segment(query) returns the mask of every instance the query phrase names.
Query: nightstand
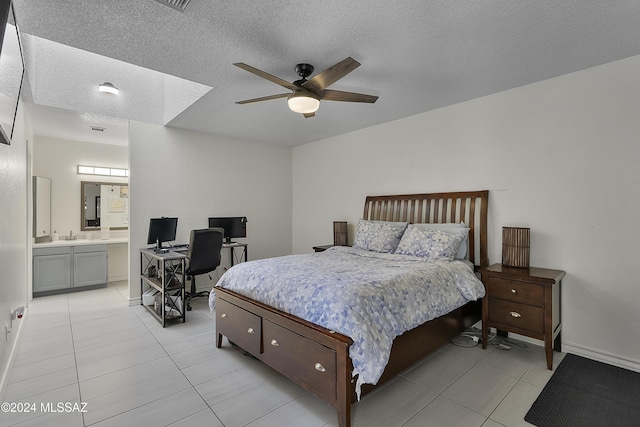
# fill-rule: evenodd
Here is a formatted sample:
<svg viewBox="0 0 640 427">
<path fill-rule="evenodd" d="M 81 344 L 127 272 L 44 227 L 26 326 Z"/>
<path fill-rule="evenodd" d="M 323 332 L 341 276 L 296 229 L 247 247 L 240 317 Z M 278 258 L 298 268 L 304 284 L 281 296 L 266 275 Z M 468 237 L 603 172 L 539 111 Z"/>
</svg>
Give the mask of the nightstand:
<svg viewBox="0 0 640 427">
<path fill-rule="evenodd" d="M 314 246 L 313 248 L 315 252 L 322 252 L 329 248 L 333 247 L 335 245 L 316 245 L 318 246 Z"/>
<path fill-rule="evenodd" d="M 482 348 L 486 349 L 489 328 L 494 326 L 497 330 L 509 331 L 544 341 L 547 365 L 548 369 L 552 370 L 553 350 L 561 351 L 561 281 L 566 272 L 562 271 L 540 268 L 524 268 L 508 267 L 501 264 L 494 264 L 480 270 L 486 293 L 482 303 Z"/>
</svg>

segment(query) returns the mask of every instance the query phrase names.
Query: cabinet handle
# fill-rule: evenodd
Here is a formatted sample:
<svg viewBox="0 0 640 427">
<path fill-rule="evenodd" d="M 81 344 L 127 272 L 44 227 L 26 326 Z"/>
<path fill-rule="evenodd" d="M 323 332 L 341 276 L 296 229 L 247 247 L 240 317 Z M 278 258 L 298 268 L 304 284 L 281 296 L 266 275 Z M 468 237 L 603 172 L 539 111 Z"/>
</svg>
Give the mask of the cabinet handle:
<svg viewBox="0 0 640 427">
<path fill-rule="evenodd" d="M 270 344 L 275 347 L 278 347 L 279 345 L 278 341 L 276 339 L 272 339 Z"/>
<path fill-rule="evenodd" d="M 246 331 L 250 334 L 254 334 L 255 332 L 253 328 L 250 328 Z"/>
<path fill-rule="evenodd" d="M 326 370 L 324 366 L 319 363 L 316 363 L 315 365 L 315 369 L 320 372 L 325 372 Z"/>
<path fill-rule="evenodd" d="M 512 294 L 516 294 L 518 292 L 514 289 L 512 289 L 511 292 Z"/>
<path fill-rule="evenodd" d="M 513 311 L 509 313 L 512 317 L 517 318 L 518 318 L 522 317 L 520 313 Z"/>
<path fill-rule="evenodd" d="M 221 318 L 226 318 L 227 316 L 227 314 L 226 313 L 222 313 L 221 316 Z"/>
</svg>

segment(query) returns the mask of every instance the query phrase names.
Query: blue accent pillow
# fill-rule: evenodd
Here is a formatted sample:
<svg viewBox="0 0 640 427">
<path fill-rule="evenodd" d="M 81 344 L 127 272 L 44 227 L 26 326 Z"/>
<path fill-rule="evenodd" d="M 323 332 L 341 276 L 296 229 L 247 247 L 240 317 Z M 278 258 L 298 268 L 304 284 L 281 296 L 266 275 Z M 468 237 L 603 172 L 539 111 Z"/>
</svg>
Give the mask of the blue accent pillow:
<svg viewBox="0 0 640 427">
<path fill-rule="evenodd" d="M 415 227 L 427 229 L 433 229 L 443 231 L 449 233 L 463 234 L 463 239 L 454 258 L 455 259 L 468 259 L 468 238 L 470 230 L 463 221 L 459 223 L 428 223 L 410 224 L 409 227 Z"/>
<path fill-rule="evenodd" d="M 401 240 L 395 252 L 397 254 L 409 255 L 436 260 L 452 261 L 456 255 L 464 236 L 463 234 L 457 233 L 449 233 L 441 230 L 409 226 L 403 235 Z"/>
<path fill-rule="evenodd" d="M 406 228 L 409 223 L 403 222 L 372 221 L 360 219 L 357 226 L 353 247 L 365 250 L 383 253 L 394 253 Z"/>
</svg>

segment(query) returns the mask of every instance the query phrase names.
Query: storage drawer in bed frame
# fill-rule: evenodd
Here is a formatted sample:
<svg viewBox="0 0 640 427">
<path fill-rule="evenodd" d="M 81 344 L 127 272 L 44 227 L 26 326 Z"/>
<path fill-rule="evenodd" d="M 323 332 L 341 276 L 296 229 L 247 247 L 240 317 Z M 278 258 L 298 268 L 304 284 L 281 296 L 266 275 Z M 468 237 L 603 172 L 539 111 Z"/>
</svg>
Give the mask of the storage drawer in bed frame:
<svg viewBox="0 0 640 427">
<path fill-rule="evenodd" d="M 258 356 L 262 351 L 262 318 L 225 300 L 219 299 L 217 303 L 216 316 L 216 323 L 218 331 L 224 335 L 234 337 L 234 342 L 239 346 L 255 356 Z"/>
<path fill-rule="evenodd" d="M 261 357 L 264 362 L 278 371 L 292 378 L 295 382 L 303 384 L 307 388 L 325 400 L 335 401 L 336 397 L 335 383 L 336 373 L 336 351 L 319 344 L 270 321 L 265 319 L 264 326 L 263 353 Z"/>
</svg>

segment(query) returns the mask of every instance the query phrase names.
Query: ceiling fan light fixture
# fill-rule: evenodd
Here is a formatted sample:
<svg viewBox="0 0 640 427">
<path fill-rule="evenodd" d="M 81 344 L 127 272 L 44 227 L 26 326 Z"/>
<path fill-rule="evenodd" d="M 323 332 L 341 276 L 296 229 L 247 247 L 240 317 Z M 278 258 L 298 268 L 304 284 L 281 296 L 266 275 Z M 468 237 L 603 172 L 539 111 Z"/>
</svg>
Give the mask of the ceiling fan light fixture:
<svg viewBox="0 0 640 427">
<path fill-rule="evenodd" d="M 298 113 L 307 114 L 316 112 L 318 110 L 320 103 L 319 98 L 313 94 L 305 92 L 292 94 L 288 98 L 288 105 L 291 111 Z"/>
<path fill-rule="evenodd" d="M 113 84 L 109 82 L 106 82 L 99 85 L 99 91 L 112 94 L 117 95 L 119 91 L 118 90 Z"/>
</svg>

